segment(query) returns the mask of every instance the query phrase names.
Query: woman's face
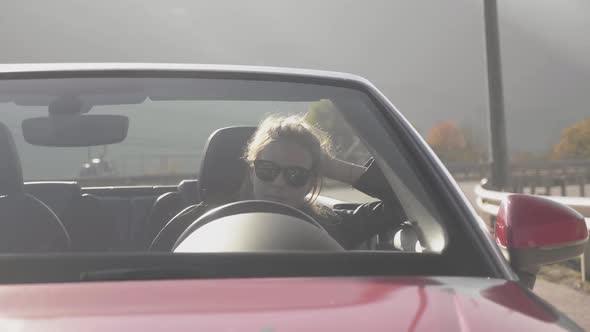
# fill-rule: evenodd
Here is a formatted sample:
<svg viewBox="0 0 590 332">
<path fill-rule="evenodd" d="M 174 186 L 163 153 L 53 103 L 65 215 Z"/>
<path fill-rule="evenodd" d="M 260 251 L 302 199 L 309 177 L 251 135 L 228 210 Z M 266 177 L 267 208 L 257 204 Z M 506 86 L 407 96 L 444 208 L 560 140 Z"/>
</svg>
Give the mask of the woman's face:
<svg viewBox="0 0 590 332">
<path fill-rule="evenodd" d="M 269 144 L 260 152 L 255 162 L 255 166 L 250 175 L 253 187 L 253 191 L 254 199 L 273 201 L 289 205 L 298 208 L 302 207 L 305 201 L 306 196 L 312 188 L 313 175 L 310 171 L 313 163 L 311 154 L 300 145 L 289 141 L 277 141 Z"/>
</svg>

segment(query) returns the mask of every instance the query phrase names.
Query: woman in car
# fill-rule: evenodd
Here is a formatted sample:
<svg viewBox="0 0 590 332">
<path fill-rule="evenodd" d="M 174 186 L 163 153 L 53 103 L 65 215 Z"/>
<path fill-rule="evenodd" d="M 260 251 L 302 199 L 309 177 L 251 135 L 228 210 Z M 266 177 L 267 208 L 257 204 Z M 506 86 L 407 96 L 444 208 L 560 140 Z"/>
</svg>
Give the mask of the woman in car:
<svg viewBox="0 0 590 332">
<path fill-rule="evenodd" d="M 239 191 L 228 197 L 223 204 L 238 200 L 266 200 L 286 204 L 301 210 L 311 216 L 323 226 L 330 235 L 346 249 L 356 249 L 374 235 L 400 227 L 406 219 L 404 211 L 384 176 L 371 159 L 365 166 L 354 165 L 331 157 L 328 140 L 320 131 L 306 122 L 302 116 L 270 116 L 263 120 L 248 143 L 243 159 L 248 163 L 249 169 Z M 353 210 L 333 209 L 318 204 L 316 200 L 320 192 L 324 177 L 350 184 L 356 189 L 379 200 L 375 202 L 362 204 Z M 220 202 L 202 202 L 185 209 L 168 222 L 151 243 L 149 251 L 169 251 L 179 237 L 189 225 L 209 210 L 219 206 Z"/>
<path fill-rule="evenodd" d="M 321 224 L 331 236 L 346 249 L 354 249 L 374 235 L 400 226 L 406 218 L 402 209 L 387 181 L 372 159 L 366 166 L 355 165 L 333 158 L 330 153 L 329 140 L 318 130 L 307 123 L 302 116 L 291 116 L 287 117 L 271 116 L 262 121 L 247 147 L 244 158 L 250 166 L 250 174 L 246 178 L 240 194 L 240 199 L 253 199 L 274 201 L 295 207 L 309 214 Z M 322 185 L 323 176 L 352 185 L 356 189 L 380 200 L 360 205 L 355 210 L 335 210 L 319 205 L 316 200 Z"/>
</svg>

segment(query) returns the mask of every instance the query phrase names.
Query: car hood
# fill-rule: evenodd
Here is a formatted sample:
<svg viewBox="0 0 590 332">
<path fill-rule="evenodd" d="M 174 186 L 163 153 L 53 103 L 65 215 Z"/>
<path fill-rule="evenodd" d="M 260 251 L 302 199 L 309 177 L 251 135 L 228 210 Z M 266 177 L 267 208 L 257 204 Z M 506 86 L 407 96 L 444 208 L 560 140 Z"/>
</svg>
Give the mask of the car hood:
<svg viewBox="0 0 590 332">
<path fill-rule="evenodd" d="M 251 331 L 267 332 L 294 331 L 390 331 L 394 330 L 415 331 L 494 331 L 517 330 L 548 331 L 568 329 L 578 329 L 576 325 L 549 306 L 515 283 L 503 280 L 471 278 L 419 278 L 394 277 L 390 278 L 291 278 L 141 281 L 14 285 L 0 286 L 0 331 L 17 331 Z"/>
</svg>

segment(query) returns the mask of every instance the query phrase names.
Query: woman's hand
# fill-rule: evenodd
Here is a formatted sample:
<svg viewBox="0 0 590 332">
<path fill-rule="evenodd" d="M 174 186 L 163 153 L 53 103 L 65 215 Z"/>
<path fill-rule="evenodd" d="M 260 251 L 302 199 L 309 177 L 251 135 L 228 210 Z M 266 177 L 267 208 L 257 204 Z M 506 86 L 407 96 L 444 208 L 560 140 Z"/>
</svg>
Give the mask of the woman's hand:
<svg viewBox="0 0 590 332">
<path fill-rule="evenodd" d="M 353 185 L 359 180 L 362 175 L 366 170 L 366 168 L 362 166 L 350 163 L 325 155 L 322 162 L 322 172 L 325 177 L 329 178 L 345 183 Z"/>
</svg>

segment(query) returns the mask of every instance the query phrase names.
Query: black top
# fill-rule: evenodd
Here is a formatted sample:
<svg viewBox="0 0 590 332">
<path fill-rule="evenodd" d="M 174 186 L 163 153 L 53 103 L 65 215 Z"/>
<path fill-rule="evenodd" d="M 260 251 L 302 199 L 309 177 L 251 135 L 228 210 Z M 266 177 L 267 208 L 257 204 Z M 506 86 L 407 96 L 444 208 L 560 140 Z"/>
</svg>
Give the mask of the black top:
<svg viewBox="0 0 590 332">
<path fill-rule="evenodd" d="M 402 206 L 394 193 L 391 189 L 384 175 L 372 159 L 367 164 L 367 169 L 352 187 L 370 196 L 376 198 L 380 201 L 362 204 L 354 209 L 335 209 L 319 214 L 309 210 L 305 212 L 311 215 L 325 228 L 328 233 L 346 249 L 354 249 L 375 235 L 385 231 L 398 228 L 406 219 Z M 186 208 L 169 221 L 155 238 L 150 247 L 150 251 L 171 251 L 176 241 L 189 226 L 202 215 L 211 209 L 219 205 L 203 202 Z"/>
</svg>

